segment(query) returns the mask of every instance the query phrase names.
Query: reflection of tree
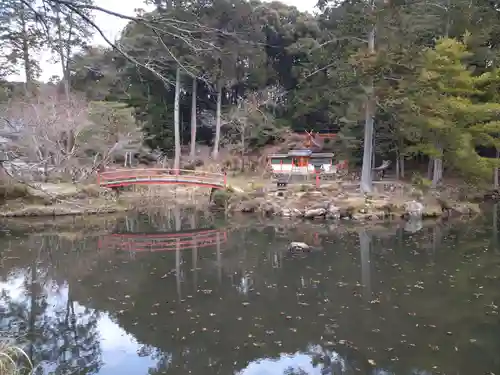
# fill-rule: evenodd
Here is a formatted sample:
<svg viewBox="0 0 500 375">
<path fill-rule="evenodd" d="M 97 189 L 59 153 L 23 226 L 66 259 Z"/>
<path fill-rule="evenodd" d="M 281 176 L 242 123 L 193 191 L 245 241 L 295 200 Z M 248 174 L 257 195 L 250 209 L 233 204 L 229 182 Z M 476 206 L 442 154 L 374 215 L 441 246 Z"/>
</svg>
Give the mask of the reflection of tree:
<svg viewBox="0 0 500 375">
<path fill-rule="evenodd" d="M 359 245 L 360 249 L 361 269 L 361 280 L 364 290 L 365 299 L 370 300 L 371 298 L 371 274 L 370 253 L 370 249 L 372 240 L 372 236 L 365 230 L 359 230 Z"/>
<path fill-rule="evenodd" d="M 49 268 L 43 265 L 41 255 L 51 253 L 52 247 L 58 238 L 50 237 L 37 237 L 29 239 L 26 243 L 39 246 L 31 248 L 40 249 L 31 254 L 31 265 L 22 267 L 17 275 L 23 278 L 22 292 L 19 297 L 14 297 L 5 290 L 1 297 L 1 303 L 4 307 L 0 321 L 0 330 L 9 332 L 13 337 L 22 339 L 26 344 L 26 351 L 36 368 L 35 373 L 40 374 L 44 373 L 44 366 L 50 364 L 54 374 L 90 374 L 97 373 L 100 367 L 100 349 L 97 328 L 97 312 L 86 309 L 82 311 L 75 309 L 75 304 L 69 288 L 66 303 L 57 303 L 65 297 L 61 295 L 61 285 L 58 286 L 59 291 L 56 295 L 50 290 L 54 288 L 53 280 L 49 277 Z M 58 249 L 68 252 L 72 248 Z"/>
<path fill-rule="evenodd" d="M 493 246 L 495 251 L 499 250 L 498 238 L 499 234 L 498 229 L 498 217 L 499 205 L 500 204 L 496 203 L 493 205 L 492 214 L 492 222 L 493 222 L 492 226 Z"/>
<path fill-rule="evenodd" d="M 301 368 L 297 368 L 289 367 L 284 371 L 283 375 L 309 375 L 306 371 Z"/>
<path fill-rule="evenodd" d="M 36 237 L 44 241 L 40 255 L 34 255 L 26 250 L 35 247 L 33 242 L 15 249 L 20 259 L 31 259 L 17 267 L 25 273 L 27 297 L 22 304 L 10 300 L 9 316 L 21 315 L 16 324 L 27 334 L 30 326 L 29 297 L 35 296 L 33 336 L 42 341 L 32 347 L 36 362 L 55 360 L 60 374 L 76 370 L 80 364 L 91 373 L 98 370 L 100 355 L 96 329 L 97 314 L 89 310 L 82 311 L 77 302 L 109 313 L 112 319 L 144 345 L 143 355 L 151 355 L 157 362 L 149 374 L 204 374 L 233 373 L 260 358 L 276 358 L 283 353 L 307 353 L 321 369 L 331 368 L 330 374 L 372 373 L 373 362 L 396 374 L 408 374 L 415 368 L 430 368 L 437 363 L 442 373 L 454 373 L 457 367 L 468 373 L 485 373 L 498 365 L 498 326 L 493 308 L 484 306 L 498 300 L 497 288 L 493 284 L 498 278 L 498 261 L 492 252 L 480 251 L 491 238 L 491 216 L 484 225 L 477 225 L 473 235 L 460 226 L 440 227 L 439 242 L 433 242 L 435 230 L 424 230 L 411 234 L 397 231 L 397 237 L 369 230 L 331 231 L 324 225 L 313 226 L 324 249 L 296 258 L 287 257 L 286 246 L 291 239 L 308 238 L 307 226 L 290 224 L 280 236 L 272 225 L 232 230 L 227 243 L 218 250 L 216 246 L 190 252 L 144 253 L 134 259 L 124 252 L 98 252 L 95 237 L 74 241 L 53 236 Z M 61 286 L 67 280 L 69 289 L 66 303 L 51 312 L 47 284 L 54 280 Z M 174 211 L 166 220 L 174 227 L 192 226 L 192 221 Z M 134 228 L 157 230 L 162 218 L 156 216 L 154 225 L 139 223 L 147 218 L 132 216 Z M 315 357 L 311 350 L 314 343 L 321 348 L 321 358 Z M 344 362 L 327 362 L 334 351 Z M 371 286 L 365 299 L 363 285 Z M 291 366 L 291 374 L 297 374 L 298 366 Z M 471 344 L 470 339 L 476 340 L 481 346 Z M 432 247 L 440 247 L 433 255 Z"/>
<path fill-rule="evenodd" d="M 115 232 L 144 233 L 167 232 L 173 232 L 190 229 L 213 228 L 216 224 L 216 218 L 207 212 L 200 212 L 192 208 L 188 209 L 182 209 L 177 206 L 172 209 L 166 210 L 165 209 L 144 211 L 132 213 L 116 221 L 115 228 Z M 195 217 L 194 223 L 191 218 Z"/>
<path fill-rule="evenodd" d="M 85 308 L 84 311 L 75 312 L 75 302 L 72 296 L 71 289 L 69 286 L 67 300 L 65 309 L 61 309 L 55 312 L 56 318 L 52 326 L 53 342 L 55 346 L 59 343 L 59 349 L 53 362 L 57 362 L 57 368 L 54 374 L 71 374 L 75 373 L 86 374 L 93 374 L 97 373 L 101 365 L 100 358 L 101 352 L 99 342 L 99 334 L 97 330 L 98 312 Z"/>
<path fill-rule="evenodd" d="M 458 345 L 466 345 L 465 336 L 476 336 L 467 328 L 476 329 L 470 321 L 484 321 L 484 303 L 471 304 L 467 302 L 475 289 L 471 284 L 461 284 L 455 288 L 443 282 L 442 265 L 451 270 L 462 269 L 464 257 L 481 239 L 460 239 L 458 249 L 455 240 L 464 230 L 452 227 L 447 236 L 440 235 L 440 251 L 433 255 L 431 251 L 421 251 L 422 243 L 432 247 L 433 235 L 424 230 L 413 234 L 398 232 L 399 236 L 380 241 L 370 232 L 320 235 L 326 251 L 312 253 L 301 258 L 282 257 L 278 269 L 273 261 L 275 254 L 282 254 L 290 237 L 277 238 L 273 227 L 258 230 L 250 228 L 232 232 L 228 244 L 221 253 L 222 278 L 219 282 L 217 266 L 217 248 L 207 249 L 194 258 L 183 253 L 180 267 L 187 276 L 197 268 L 197 286 L 193 277 L 184 277 L 182 302 L 177 295 L 175 273 L 175 254 L 147 254 L 133 262 L 123 263 L 119 256 L 106 265 L 115 277 L 105 276 L 104 269 L 98 267 L 80 283 L 78 293 L 80 299 L 92 300 L 93 305 L 113 314 L 121 326 L 141 341 L 156 347 L 165 354 L 150 373 L 229 373 L 246 367 L 250 361 L 265 357 L 276 357 L 285 352 L 306 351 L 309 343 L 327 342 L 354 368 L 369 372 L 368 358 L 385 365 L 396 373 L 408 373 L 412 368 L 433 366 L 430 360 L 436 356 L 429 344 L 440 346 L 439 358 L 444 368 L 452 369 L 457 367 L 452 341 L 457 340 Z M 370 305 L 362 298 L 363 284 L 371 286 Z M 479 272 L 486 269 L 482 266 L 472 268 L 460 274 L 468 277 L 474 268 Z M 248 280 L 246 293 L 241 293 L 241 281 Z M 102 287 L 97 294 L 91 286 L 97 282 Z M 470 369 L 465 355 L 460 365 Z M 399 360 L 393 361 L 392 349 L 397 353 Z M 429 326 L 437 326 L 443 329 L 424 330 Z M 487 341 L 492 348 L 499 349 L 491 341 Z M 112 293 L 114 301 L 105 297 Z M 127 275 L 127 282 L 119 275 Z"/>
</svg>

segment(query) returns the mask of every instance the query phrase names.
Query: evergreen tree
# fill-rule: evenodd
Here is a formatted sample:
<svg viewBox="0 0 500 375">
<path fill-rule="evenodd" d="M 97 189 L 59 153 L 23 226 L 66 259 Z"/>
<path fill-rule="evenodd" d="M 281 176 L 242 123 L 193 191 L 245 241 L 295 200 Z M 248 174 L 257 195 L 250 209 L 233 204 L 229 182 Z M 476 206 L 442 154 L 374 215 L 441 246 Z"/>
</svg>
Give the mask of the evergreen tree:
<svg viewBox="0 0 500 375">
<path fill-rule="evenodd" d="M 497 73 L 484 73 L 476 77 L 463 61 L 471 56 L 465 43 L 455 39 L 443 38 L 437 42 L 435 48 L 426 50 L 424 57 L 424 65 L 417 84 L 412 90 L 409 104 L 412 108 L 411 117 L 406 119 L 414 125 L 414 131 L 417 136 L 413 149 L 440 161 L 434 171 L 433 184 L 436 185 L 442 177 L 443 167 L 442 161 L 446 161 L 447 165 L 469 176 L 480 177 L 491 176 L 493 166 L 490 160 L 480 157 L 477 151 L 477 146 L 493 146 L 497 144 L 496 135 L 500 133 L 500 103 L 479 100 L 485 94 L 481 88 L 487 86 L 492 79 L 496 79 Z"/>
</svg>

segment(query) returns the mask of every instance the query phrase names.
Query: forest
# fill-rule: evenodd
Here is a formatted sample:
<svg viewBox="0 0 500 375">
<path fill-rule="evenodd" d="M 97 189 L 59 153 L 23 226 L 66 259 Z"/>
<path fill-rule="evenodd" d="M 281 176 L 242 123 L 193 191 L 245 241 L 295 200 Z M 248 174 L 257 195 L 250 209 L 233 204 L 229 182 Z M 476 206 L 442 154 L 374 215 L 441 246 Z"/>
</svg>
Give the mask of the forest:
<svg viewBox="0 0 500 375">
<path fill-rule="evenodd" d="M 1 111 L 9 129 L 16 128 L 15 146 L 9 149 L 13 154 L 45 163 L 67 165 L 72 160 L 89 159 L 94 168 L 120 149 L 139 150 L 145 147 L 172 160 L 174 167 L 179 167 L 182 157 L 197 158 L 195 144 L 205 144 L 211 148 L 211 158 L 220 161 L 222 150 L 244 157 L 261 154 L 267 144 L 283 144 L 293 132 L 309 131 L 338 133 L 331 146 L 336 155 L 362 167 L 361 188 L 366 192 L 371 190 L 371 169 L 375 161 L 392 160 L 399 176 L 406 177 L 413 168 L 421 168 L 434 187 L 448 174 L 470 180 L 498 184 L 500 116 L 500 15 L 498 2 L 493 0 L 372 0 L 318 1 L 314 14 L 300 11 L 283 3 L 239 0 L 154 0 L 147 11 L 139 9 L 133 18 L 101 8 L 91 0 L 1 0 L 0 7 L 2 48 L 1 75 L 23 72 L 26 83 L 2 82 Z M 94 20 L 95 12 L 103 12 L 129 21 L 117 41 L 106 38 L 107 47 L 90 45 L 91 34 L 103 30 Z M 50 49 L 63 74 L 47 83 L 39 83 L 40 65 L 35 56 L 42 49 Z"/>
</svg>

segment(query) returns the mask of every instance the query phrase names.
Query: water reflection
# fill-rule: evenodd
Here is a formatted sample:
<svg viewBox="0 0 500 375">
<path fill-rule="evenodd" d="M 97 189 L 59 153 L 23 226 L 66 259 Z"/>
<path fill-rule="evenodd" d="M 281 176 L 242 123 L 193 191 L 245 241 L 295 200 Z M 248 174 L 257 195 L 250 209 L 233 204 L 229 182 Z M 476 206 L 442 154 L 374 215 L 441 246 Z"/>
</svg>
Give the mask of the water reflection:
<svg viewBox="0 0 500 375">
<path fill-rule="evenodd" d="M 403 227 L 355 227 L 285 222 L 252 223 L 244 226 L 194 212 L 177 210 L 167 213 L 138 213 L 106 223 L 106 233 L 72 232 L 2 237 L 0 246 L 3 266 L 0 272 L 0 330 L 22 338 L 39 374 L 226 374 L 255 375 L 278 374 L 371 374 L 489 373 L 499 369 L 500 331 L 498 320 L 500 258 L 495 240 L 498 236 L 496 219 L 493 215 L 475 223 L 445 223 L 410 233 Z M 300 257 L 288 257 L 286 249 L 290 240 L 303 241 L 316 245 L 319 250 Z M 213 242 L 202 240 L 207 232 Z"/>
</svg>

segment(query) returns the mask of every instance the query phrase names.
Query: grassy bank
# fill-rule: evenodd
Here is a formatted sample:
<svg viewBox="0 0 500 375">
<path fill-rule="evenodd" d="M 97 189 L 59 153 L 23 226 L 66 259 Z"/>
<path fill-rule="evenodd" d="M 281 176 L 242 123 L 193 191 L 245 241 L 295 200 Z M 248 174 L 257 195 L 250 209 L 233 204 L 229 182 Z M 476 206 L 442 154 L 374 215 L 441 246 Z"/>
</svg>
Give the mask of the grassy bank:
<svg viewBox="0 0 500 375">
<path fill-rule="evenodd" d="M 187 204 L 195 206 L 203 206 L 209 203 L 210 188 L 194 188 L 179 186 L 170 187 L 166 186 L 134 186 L 117 192 L 110 189 L 102 188 L 96 185 L 82 185 L 67 183 L 42 183 L 30 185 L 16 183 L 0 185 L 0 217 L 28 217 L 93 215 L 125 212 L 131 209 L 140 209 L 153 206 L 170 206 L 180 204 Z"/>
<path fill-rule="evenodd" d="M 32 365 L 30 360 L 26 353 L 11 339 L 5 338 L 0 338 L 0 375 L 21 375 L 30 374 L 32 371 Z"/>
<path fill-rule="evenodd" d="M 0 217 L 56 216 L 79 215 L 92 215 L 106 213 L 113 213 L 125 211 L 129 208 L 123 201 L 119 200 L 112 196 L 111 192 L 105 191 L 94 185 L 56 184 L 40 184 L 28 185 L 17 183 L 0 184 Z"/>
</svg>

